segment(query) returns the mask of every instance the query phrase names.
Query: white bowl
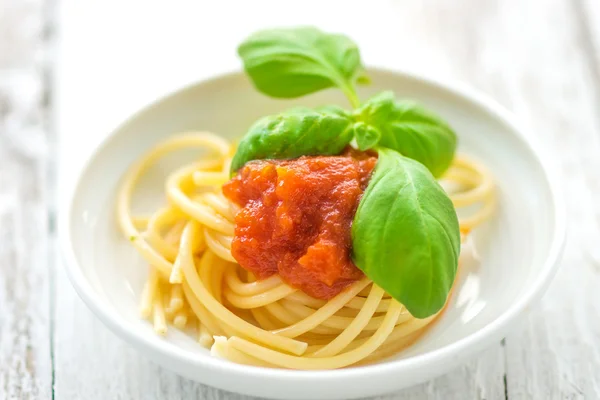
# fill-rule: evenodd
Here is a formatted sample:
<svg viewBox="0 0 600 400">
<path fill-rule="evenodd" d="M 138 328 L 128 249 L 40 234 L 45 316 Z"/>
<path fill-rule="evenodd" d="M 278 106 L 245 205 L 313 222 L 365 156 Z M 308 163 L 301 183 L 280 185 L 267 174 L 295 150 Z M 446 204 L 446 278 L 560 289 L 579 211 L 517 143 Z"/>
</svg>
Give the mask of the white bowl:
<svg viewBox="0 0 600 400">
<path fill-rule="evenodd" d="M 460 150 L 485 162 L 497 181 L 499 207 L 493 218 L 473 234 L 481 261 L 471 260 L 461 271 L 456 292 L 446 312 L 437 324 L 411 348 L 392 359 L 375 365 L 329 371 L 298 371 L 242 366 L 212 356 L 191 337 L 172 329 L 166 338 L 156 337 L 149 323 L 139 318 L 137 304 L 147 269 L 144 263 L 117 229 L 114 213 L 117 184 L 129 165 L 157 142 L 176 132 L 194 129 L 215 131 L 230 139 L 239 138 L 256 118 L 296 105 L 346 104 L 342 96 L 334 89 L 293 101 L 272 100 L 256 92 L 242 73 L 227 74 L 195 84 L 168 96 L 143 109 L 114 131 L 97 149 L 82 171 L 61 215 L 61 243 L 69 276 L 80 297 L 109 328 L 155 362 L 188 378 L 226 390 L 262 397 L 339 399 L 376 395 L 416 384 L 446 372 L 502 338 L 532 303 L 541 297 L 555 273 L 565 234 L 565 219 L 554 178 L 530 141 L 508 112 L 492 101 L 469 90 L 404 73 L 370 69 L 372 84 L 359 92 L 362 98 L 382 90 L 394 90 L 397 95 L 418 100 L 445 117 L 459 134 Z M 146 175 L 134 200 L 142 208 L 155 207 L 164 202 L 163 185 L 166 172 L 190 155 L 164 159 Z"/>
</svg>

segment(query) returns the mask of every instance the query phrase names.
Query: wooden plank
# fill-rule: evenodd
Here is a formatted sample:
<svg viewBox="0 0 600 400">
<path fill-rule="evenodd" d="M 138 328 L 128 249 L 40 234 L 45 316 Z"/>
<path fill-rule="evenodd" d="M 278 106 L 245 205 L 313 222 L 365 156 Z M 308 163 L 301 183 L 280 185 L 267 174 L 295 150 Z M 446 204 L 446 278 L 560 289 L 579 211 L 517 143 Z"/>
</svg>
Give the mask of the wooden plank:
<svg viewBox="0 0 600 400">
<path fill-rule="evenodd" d="M 47 182 L 48 164 L 50 160 L 48 150 L 49 135 L 48 130 L 44 51 L 46 46 L 45 27 L 45 9 L 43 1 L 22 2 L 17 0 L 1 0 L 0 5 L 0 296 L 0 399 L 51 398 L 52 367 L 50 342 L 51 322 L 50 290 L 52 275 L 47 261 L 49 250 L 47 237 L 49 229 L 47 207 L 50 195 Z"/>
<path fill-rule="evenodd" d="M 573 3 L 573 9 L 579 24 L 579 30 L 582 47 L 589 62 L 590 69 L 596 81 L 600 81 L 600 2 L 593 0 L 580 0 Z"/>
<path fill-rule="evenodd" d="M 530 126 L 543 145 L 554 155 L 566 197 L 570 225 L 569 238 L 561 269 L 540 306 L 535 308 L 524 328 L 506 338 L 508 398 L 580 399 L 600 398 L 599 326 L 593 316 L 598 314 L 597 294 L 600 289 L 600 276 L 585 248 L 597 249 L 599 236 L 597 214 L 598 206 L 592 202 L 592 190 L 600 165 L 597 156 L 600 150 L 598 123 L 598 82 L 590 68 L 589 58 L 594 56 L 590 51 L 575 2 L 549 1 L 541 3 L 532 1 L 525 7 L 536 11 L 525 15 L 514 13 L 505 15 L 507 25 L 514 28 L 504 30 L 508 52 L 504 55 L 514 65 L 512 74 L 506 74 L 506 84 L 518 115 Z M 504 3 L 505 9 L 512 9 L 524 3 L 516 0 Z"/>
</svg>

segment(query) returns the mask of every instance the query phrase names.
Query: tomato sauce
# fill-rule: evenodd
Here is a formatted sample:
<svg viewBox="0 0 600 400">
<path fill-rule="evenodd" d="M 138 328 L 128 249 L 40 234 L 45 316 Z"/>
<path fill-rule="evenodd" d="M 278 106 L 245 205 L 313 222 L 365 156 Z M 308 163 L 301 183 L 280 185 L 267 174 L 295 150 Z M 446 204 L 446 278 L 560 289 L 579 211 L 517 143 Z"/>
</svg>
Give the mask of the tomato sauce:
<svg viewBox="0 0 600 400">
<path fill-rule="evenodd" d="M 329 299 L 363 276 L 361 271 L 351 262 L 351 225 L 358 203 L 377 160 L 374 154 L 349 150 L 340 156 L 305 156 L 292 160 L 261 160 L 248 162 L 234 178 L 223 186 L 225 196 L 242 207 L 235 217 L 236 228 L 232 246 L 232 254 L 242 267 L 250 271 L 260 280 L 278 273 L 286 283 L 315 298 Z"/>
</svg>

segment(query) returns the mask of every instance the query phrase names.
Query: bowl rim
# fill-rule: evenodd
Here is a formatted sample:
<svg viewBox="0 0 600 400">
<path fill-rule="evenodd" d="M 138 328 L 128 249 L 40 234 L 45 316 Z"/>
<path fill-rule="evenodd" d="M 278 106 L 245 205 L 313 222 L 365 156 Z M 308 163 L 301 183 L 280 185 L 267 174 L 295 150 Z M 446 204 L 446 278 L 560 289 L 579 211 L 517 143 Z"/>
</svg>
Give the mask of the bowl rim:
<svg viewBox="0 0 600 400">
<path fill-rule="evenodd" d="M 426 353 L 370 365 L 330 370 L 292 370 L 242 365 L 208 355 L 190 352 L 171 343 L 154 339 L 137 329 L 127 329 L 133 323 L 112 310 L 108 303 L 102 300 L 85 276 L 76 258 L 72 240 L 71 217 L 78 190 L 91 165 L 123 128 L 161 103 L 201 85 L 239 78 L 244 75 L 241 69 L 233 68 L 181 86 L 144 104 L 112 130 L 89 154 L 84 163 L 80 164 L 76 178 L 68 181 L 66 201 L 60 207 L 58 217 L 58 238 L 64 266 L 72 285 L 81 299 L 108 328 L 132 345 L 141 345 L 144 349 L 159 353 L 163 358 L 171 358 L 190 366 L 212 369 L 229 374 L 232 378 L 237 375 L 258 379 L 268 377 L 290 382 L 307 380 L 324 381 L 372 376 L 376 374 L 396 373 L 415 368 L 419 368 L 435 362 L 450 362 L 457 354 L 471 355 L 492 339 L 500 340 L 511 324 L 533 303 L 542 297 L 559 267 L 559 259 L 564 248 L 566 236 L 566 211 L 556 168 L 531 134 L 524 128 L 515 115 L 490 97 L 461 82 L 451 79 L 439 79 L 414 71 L 373 66 L 369 66 L 366 70 L 385 74 L 398 75 L 459 97 L 481 108 L 510 128 L 514 134 L 528 150 L 543 172 L 546 184 L 551 194 L 554 222 L 554 230 L 550 244 L 550 250 L 539 273 L 534 282 L 518 300 L 492 321 L 476 331 L 452 343 Z"/>
</svg>

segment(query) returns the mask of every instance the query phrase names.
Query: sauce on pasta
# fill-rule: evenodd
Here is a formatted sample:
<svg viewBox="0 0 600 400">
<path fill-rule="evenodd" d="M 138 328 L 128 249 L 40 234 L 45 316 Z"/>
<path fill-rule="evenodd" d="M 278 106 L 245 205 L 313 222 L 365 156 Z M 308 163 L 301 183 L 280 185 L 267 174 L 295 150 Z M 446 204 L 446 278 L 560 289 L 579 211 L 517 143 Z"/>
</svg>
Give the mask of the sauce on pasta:
<svg viewBox="0 0 600 400">
<path fill-rule="evenodd" d="M 364 275 L 352 262 L 350 257 L 351 245 L 350 229 L 360 197 L 364 190 L 377 160 L 375 155 L 348 149 L 342 156 L 305 156 L 292 160 L 262 160 L 250 162 L 230 181 L 223 186 L 223 193 L 227 198 L 242 207 L 235 217 L 236 228 L 231 248 L 232 255 L 242 267 L 251 272 L 260 280 L 278 273 L 285 282 L 311 296 L 320 299 L 330 299 Z"/>
<path fill-rule="evenodd" d="M 133 165 L 124 176 L 118 196 L 117 207 L 118 221 L 124 236 L 139 252 L 149 265 L 149 276 L 140 297 L 140 314 L 151 321 L 155 332 L 161 335 L 168 335 L 168 326 L 173 326 L 197 337 L 199 344 L 211 349 L 212 354 L 237 363 L 269 367 L 297 369 L 332 369 L 372 363 L 397 353 L 415 341 L 436 319 L 444 310 L 424 319 L 415 318 L 401 305 L 365 276 L 350 284 L 338 294 L 326 301 L 311 296 L 285 282 L 279 273 L 261 279 L 242 267 L 233 256 L 232 246 L 236 227 L 234 202 L 223 195 L 222 184 L 232 190 L 229 172 L 233 147 L 221 137 L 207 132 L 177 134 L 158 144 Z M 477 227 L 493 213 L 495 201 L 493 179 L 484 166 L 461 155 L 455 158 L 444 179 L 460 189 L 449 194 L 454 205 L 465 212 L 460 219 L 461 232 L 465 233 Z M 209 153 L 192 164 L 184 165 L 170 174 L 165 185 L 168 204 L 149 215 L 132 215 L 132 197 L 139 180 L 158 159 L 166 154 L 189 148 L 203 149 Z M 368 154 L 346 152 L 344 157 L 330 157 L 338 161 L 365 168 L 373 161 Z M 365 169 L 359 184 L 361 191 L 370 178 Z M 279 168 L 293 161 L 265 162 Z M 303 192 L 304 197 L 316 194 Z"/>
</svg>

